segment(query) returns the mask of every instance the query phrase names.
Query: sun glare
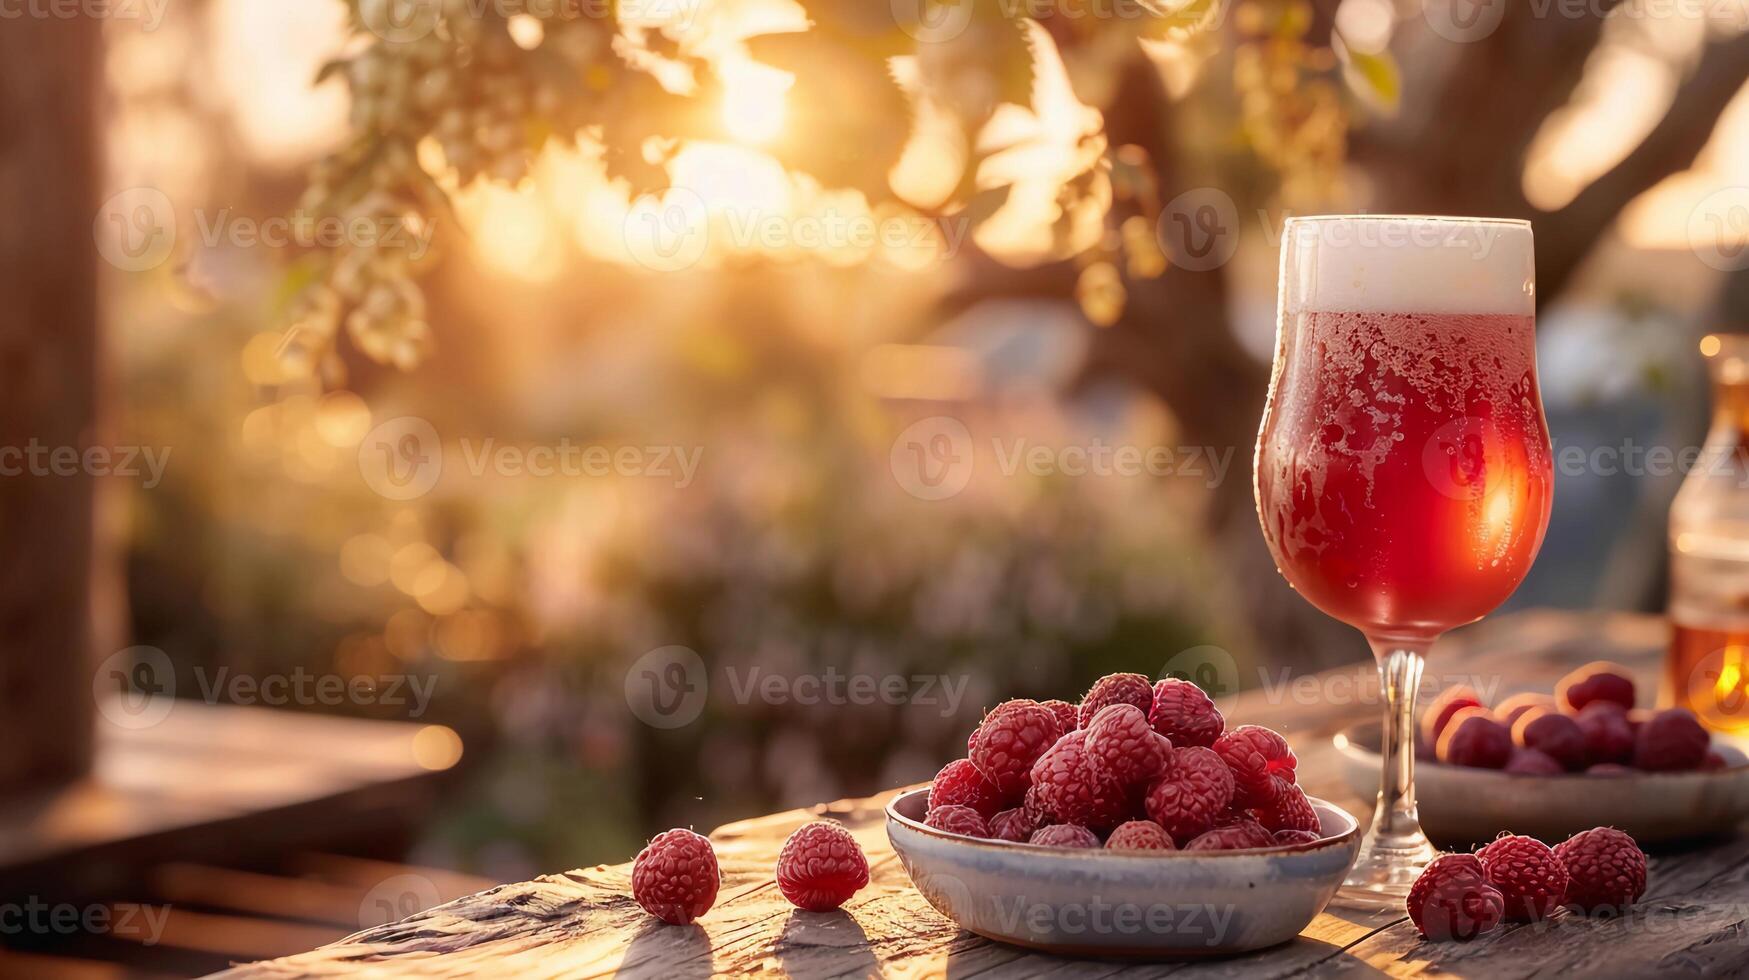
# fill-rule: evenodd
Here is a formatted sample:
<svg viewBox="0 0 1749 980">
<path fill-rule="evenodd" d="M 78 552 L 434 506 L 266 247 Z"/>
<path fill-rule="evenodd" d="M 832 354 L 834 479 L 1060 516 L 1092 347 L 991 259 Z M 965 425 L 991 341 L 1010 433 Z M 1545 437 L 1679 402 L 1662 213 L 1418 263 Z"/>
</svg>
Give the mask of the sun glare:
<svg viewBox="0 0 1749 980">
<path fill-rule="evenodd" d="M 726 62 L 721 69 L 724 88 L 721 107 L 722 122 L 730 134 L 740 142 L 756 145 L 770 142 L 782 132 L 786 113 L 786 94 L 794 79 L 788 73 L 749 61 Z"/>
</svg>

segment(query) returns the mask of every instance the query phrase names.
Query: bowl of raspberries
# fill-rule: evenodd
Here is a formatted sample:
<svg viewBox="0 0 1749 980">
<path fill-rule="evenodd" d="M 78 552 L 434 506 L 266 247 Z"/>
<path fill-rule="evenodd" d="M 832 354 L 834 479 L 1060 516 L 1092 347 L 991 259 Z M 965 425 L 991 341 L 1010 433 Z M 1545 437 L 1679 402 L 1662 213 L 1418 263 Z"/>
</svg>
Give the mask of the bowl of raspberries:
<svg viewBox="0 0 1749 980">
<path fill-rule="evenodd" d="M 1458 845 L 1485 841 L 1508 829 L 1540 838 L 1558 840 L 1604 821 L 1646 843 L 1664 842 L 1727 833 L 1749 814 L 1749 759 L 1736 747 L 1711 735 L 1687 708 L 1639 709 L 1635 682 L 1625 668 L 1600 660 L 1566 674 L 1552 693 L 1518 692 L 1489 707 L 1471 687 L 1457 686 L 1442 691 L 1422 713 L 1417 734 L 1416 787 L 1423 830 L 1439 844 Z M 1377 786 L 1379 725 L 1371 723 L 1350 727 L 1335 738 L 1357 793 Z"/>
<path fill-rule="evenodd" d="M 1171 677 L 1154 684 L 1141 674 L 1115 674 L 1099 679 L 1079 702 L 1010 700 L 990 710 L 969 737 L 966 756 L 945 765 L 928 787 L 899 794 L 887 809 L 889 838 L 916 887 L 935 908 L 962 927 L 987 938 L 1068 955 L 1173 957 L 1233 954 L 1286 942 L 1299 933 L 1331 900 L 1360 847 L 1357 821 L 1339 807 L 1306 795 L 1296 782 L 1296 757 L 1283 736 L 1259 725 L 1228 727 L 1218 708 L 1196 684 Z"/>
</svg>

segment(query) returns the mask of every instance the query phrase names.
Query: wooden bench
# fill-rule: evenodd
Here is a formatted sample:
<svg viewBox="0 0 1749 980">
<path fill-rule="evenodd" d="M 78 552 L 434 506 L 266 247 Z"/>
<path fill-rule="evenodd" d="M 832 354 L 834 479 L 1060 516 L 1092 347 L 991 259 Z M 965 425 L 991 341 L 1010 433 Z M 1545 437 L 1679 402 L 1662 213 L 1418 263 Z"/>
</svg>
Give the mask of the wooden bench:
<svg viewBox="0 0 1749 980">
<path fill-rule="evenodd" d="M 1681 974 L 1745 975 L 1749 969 L 1749 836 L 1686 852 L 1654 855 L 1648 894 L 1632 916 L 1610 921 L 1561 916 L 1549 923 L 1506 927 L 1470 944 L 1423 942 L 1403 913 L 1325 912 L 1291 944 L 1216 962 L 1132 964 L 1061 959 L 994 943 L 961 931 L 933 910 L 914 889 L 886 840 L 882 811 L 886 795 L 731 823 L 712 833 L 726 878 L 716 906 L 693 927 L 665 926 L 643 913 L 630 898 L 629 864 L 591 867 L 491 889 L 307 953 L 235 968 L 225 978 L 426 974 L 450 976 L 594 977 L 612 974 L 678 980 L 742 972 L 805 977 L 1041 976 L 1060 977 L 1178 976 L 1409 975 L 1437 972 L 1483 977 L 1644 977 Z M 1536 612 L 1503 617 L 1452 637 L 1435 648 L 1429 674 L 1473 674 L 1499 685 L 1495 698 L 1523 689 L 1548 690 L 1560 673 L 1592 659 L 1614 659 L 1636 670 L 1646 692 L 1656 690 L 1665 636 L 1662 621 L 1647 617 Z M 1317 675 L 1326 697 L 1303 697 L 1277 683 L 1248 691 L 1225 704 L 1230 721 L 1266 724 L 1290 735 L 1300 755 L 1300 781 L 1311 791 L 1367 817 L 1371 803 L 1348 790 L 1329 737 L 1353 720 L 1376 717 L 1376 684 L 1370 663 Z M 872 882 L 839 913 L 819 914 L 795 910 L 779 896 L 772 877 L 777 850 L 793 828 L 821 814 L 851 827 L 872 861 Z"/>
</svg>

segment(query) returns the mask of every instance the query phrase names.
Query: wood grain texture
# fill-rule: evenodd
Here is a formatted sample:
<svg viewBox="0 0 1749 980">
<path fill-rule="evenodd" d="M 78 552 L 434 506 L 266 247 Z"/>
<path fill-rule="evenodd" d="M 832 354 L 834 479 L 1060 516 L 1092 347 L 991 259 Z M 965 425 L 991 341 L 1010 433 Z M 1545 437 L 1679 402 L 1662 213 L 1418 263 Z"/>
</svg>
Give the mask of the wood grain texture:
<svg viewBox="0 0 1749 980">
<path fill-rule="evenodd" d="M 1327 911 L 1291 944 L 1216 962 L 1136 964 L 1071 960 L 1028 952 L 963 933 L 928 906 L 913 887 L 886 840 L 882 812 L 887 795 L 727 824 L 713 834 L 726 880 L 717 904 L 695 927 L 668 927 L 643 914 L 629 897 L 629 864 L 589 868 L 491 889 L 307 953 L 233 969 L 219 976 L 235 979 L 395 975 L 585 978 L 613 975 L 685 980 L 730 973 L 805 978 L 1003 977 L 1008 978 L 1406 976 L 1441 973 L 1477 977 L 1733 975 L 1749 974 L 1749 839 L 1739 837 L 1702 849 L 1653 856 L 1649 894 L 1629 917 L 1589 921 L 1562 913 L 1553 922 L 1504 928 L 1473 944 L 1424 943 L 1404 915 Z M 1637 670 L 1649 693 L 1662 654 L 1663 625 L 1650 618 L 1536 613 L 1513 616 L 1453 638 L 1435 650 L 1432 674 L 1463 675 L 1498 698 L 1523 689 L 1546 689 L 1567 669 L 1593 659 L 1615 659 Z M 1343 785 L 1329 737 L 1339 727 L 1376 711 L 1376 684 L 1367 665 L 1319 674 L 1311 684 L 1264 683 L 1227 704 L 1231 720 L 1272 725 L 1290 734 L 1299 751 L 1301 783 L 1365 816 L 1365 808 Z M 873 865 L 872 883 L 839 912 L 820 915 L 792 909 L 777 892 L 772 875 L 776 852 L 789 831 L 820 814 L 844 821 L 865 848 Z"/>
</svg>

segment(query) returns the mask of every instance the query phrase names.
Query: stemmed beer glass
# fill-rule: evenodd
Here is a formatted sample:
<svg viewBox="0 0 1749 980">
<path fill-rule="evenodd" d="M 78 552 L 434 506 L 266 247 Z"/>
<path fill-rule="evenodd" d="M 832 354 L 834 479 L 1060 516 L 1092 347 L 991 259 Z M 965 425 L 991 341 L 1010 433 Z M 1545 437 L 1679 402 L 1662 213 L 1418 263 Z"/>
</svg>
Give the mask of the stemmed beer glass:
<svg viewBox="0 0 1749 980">
<path fill-rule="evenodd" d="M 1282 575 L 1321 611 L 1364 632 L 1377 658 L 1384 697 L 1381 786 L 1375 816 L 1342 894 L 1352 904 L 1398 903 L 1434 851 L 1419 828 L 1414 791 L 1415 701 L 1427 650 L 1442 632 L 1479 619 L 1504 601 L 1524 578 L 1540 546 L 1551 510 L 1552 457 L 1536 378 L 1532 227 L 1523 221 L 1437 217 L 1328 216 L 1288 220 L 1283 238 L 1276 356 L 1255 462 L 1255 493 L 1264 534 Z"/>
</svg>

